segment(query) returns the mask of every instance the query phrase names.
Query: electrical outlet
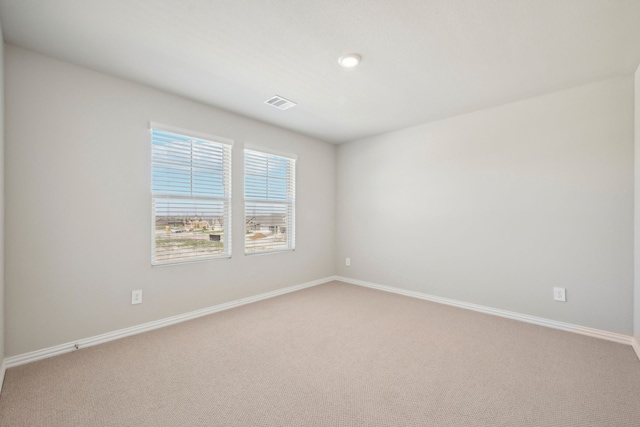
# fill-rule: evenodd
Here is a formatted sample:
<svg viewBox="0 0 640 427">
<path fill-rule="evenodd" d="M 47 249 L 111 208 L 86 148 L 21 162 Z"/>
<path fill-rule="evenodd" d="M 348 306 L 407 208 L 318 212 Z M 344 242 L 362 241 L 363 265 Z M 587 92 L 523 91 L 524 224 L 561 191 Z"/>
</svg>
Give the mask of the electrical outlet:
<svg viewBox="0 0 640 427">
<path fill-rule="evenodd" d="M 138 304 L 142 303 L 142 290 L 134 290 L 133 292 L 132 290 L 131 304 Z"/>
<path fill-rule="evenodd" d="M 555 287 L 553 289 L 554 296 L 554 300 L 557 301 L 566 302 L 566 292 L 565 288 Z"/>
<path fill-rule="evenodd" d="M 349 257 L 348 256 L 345 260 L 345 265 L 347 266 L 351 266 L 351 261 Z"/>
</svg>

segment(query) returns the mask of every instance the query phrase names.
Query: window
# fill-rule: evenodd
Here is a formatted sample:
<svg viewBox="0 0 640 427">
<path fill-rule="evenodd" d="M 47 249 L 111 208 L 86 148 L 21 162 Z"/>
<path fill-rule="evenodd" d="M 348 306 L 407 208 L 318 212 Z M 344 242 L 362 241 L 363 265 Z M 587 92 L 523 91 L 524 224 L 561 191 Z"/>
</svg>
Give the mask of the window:
<svg viewBox="0 0 640 427">
<path fill-rule="evenodd" d="M 188 136 L 184 133 L 175 133 L 159 128 L 152 124 L 152 203 L 153 220 L 152 264 L 166 264 L 231 256 L 231 154 L 232 142 L 221 139 L 217 141 Z"/>
<path fill-rule="evenodd" d="M 295 249 L 295 157 L 291 156 L 277 155 L 246 149 L 244 153 L 245 171 L 245 254 L 291 250 Z"/>
</svg>

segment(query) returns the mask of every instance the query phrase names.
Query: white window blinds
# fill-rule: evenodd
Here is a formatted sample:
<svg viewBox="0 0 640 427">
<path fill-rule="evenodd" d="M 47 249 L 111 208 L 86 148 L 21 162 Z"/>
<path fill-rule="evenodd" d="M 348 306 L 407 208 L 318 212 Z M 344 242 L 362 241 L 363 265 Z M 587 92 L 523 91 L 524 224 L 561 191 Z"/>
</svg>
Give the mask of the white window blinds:
<svg viewBox="0 0 640 427">
<path fill-rule="evenodd" d="M 220 257 L 229 257 L 231 253 L 231 144 L 191 137 L 154 128 L 152 132 L 152 209 L 153 215 L 152 264 L 165 264 Z"/>
<path fill-rule="evenodd" d="M 244 153 L 245 177 L 245 253 L 270 252 L 274 251 L 291 250 L 295 249 L 295 158 L 282 156 L 246 149 Z"/>
</svg>

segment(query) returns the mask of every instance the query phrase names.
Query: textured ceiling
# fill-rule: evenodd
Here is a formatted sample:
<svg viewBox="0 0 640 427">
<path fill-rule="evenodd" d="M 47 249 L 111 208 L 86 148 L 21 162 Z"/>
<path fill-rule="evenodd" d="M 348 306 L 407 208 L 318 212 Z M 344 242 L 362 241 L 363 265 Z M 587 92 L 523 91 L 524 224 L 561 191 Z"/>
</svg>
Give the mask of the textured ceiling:
<svg viewBox="0 0 640 427">
<path fill-rule="evenodd" d="M 509 102 L 618 75 L 631 74 L 640 63 L 640 0 L 212 0 L 0 0 L 0 17 L 6 42 L 151 86 L 331 142 L 342 142 Z M 354 52 L 361 54 L 364 60 L 356 69 L 346 70 L 336 65 L 339 55 Z M 262 103 L 276 94 L 298 102 L 296 107 L 282 112 Z"/>
</svg>

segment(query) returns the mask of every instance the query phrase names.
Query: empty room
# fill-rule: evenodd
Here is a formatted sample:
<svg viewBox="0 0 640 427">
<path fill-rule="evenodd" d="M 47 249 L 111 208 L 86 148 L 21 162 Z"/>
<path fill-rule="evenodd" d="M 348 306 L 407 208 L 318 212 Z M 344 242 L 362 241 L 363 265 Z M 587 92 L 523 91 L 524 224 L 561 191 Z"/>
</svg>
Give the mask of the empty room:
<svg viewBox="0 0 640 427">
<path fill-rule="evenodd" d="M 640 228 L 640 0 L 318 0 L 314 1 L 188 0 L 0 0 L 0 426 L 231 426 L 640 427 Z"/>
</svg>

